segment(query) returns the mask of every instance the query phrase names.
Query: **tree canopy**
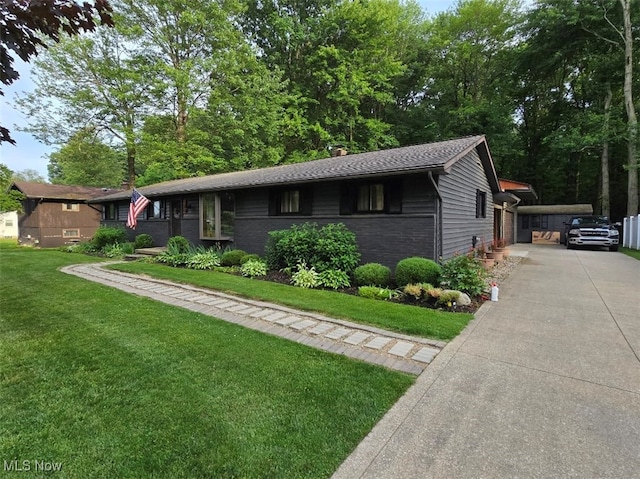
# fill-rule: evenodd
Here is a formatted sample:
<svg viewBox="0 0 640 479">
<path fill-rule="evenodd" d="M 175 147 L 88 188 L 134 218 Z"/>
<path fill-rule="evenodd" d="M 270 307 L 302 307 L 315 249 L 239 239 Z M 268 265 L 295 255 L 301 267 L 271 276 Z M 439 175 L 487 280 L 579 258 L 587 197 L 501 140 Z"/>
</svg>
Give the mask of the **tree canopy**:
<svg viewBox="0 0 640 479">
<path fill-rule="evenodd" d="M 499 176 L 532 183 L 544 204 L 585 202 L 615 218 L 638 212 L 637 120 L 635 114 L 640 82 L 632 68 L 639 41 L 640 0 L 539 0 L 532 5 L 516 0 L 460 0 L 454 8 L 434 16 L 426 15 L 414 0 L 240 0 L 188 2 L 184 0 L 118 0 L 113 2 L 113 28 L 96 27 L 91 34 L 68 38 L 49 48 L 33 66 L 36 91 L 17 103 L 32 119 L 28 129 L 40 138 L 60 146 L 64 158 L 82 131 L 92 131 L 105 159 L 126 157 L 126 178 L 141 185 L 171 179 L 309 160 L 327 156 L 337 144 L 358 152 L 477 134 L 486 134 Z M 84 165 L 52 156 L 51 174 L 61 174 L 62 164 Z M 88 169 L 77 178 L 88 177 Z"/>
</svg>

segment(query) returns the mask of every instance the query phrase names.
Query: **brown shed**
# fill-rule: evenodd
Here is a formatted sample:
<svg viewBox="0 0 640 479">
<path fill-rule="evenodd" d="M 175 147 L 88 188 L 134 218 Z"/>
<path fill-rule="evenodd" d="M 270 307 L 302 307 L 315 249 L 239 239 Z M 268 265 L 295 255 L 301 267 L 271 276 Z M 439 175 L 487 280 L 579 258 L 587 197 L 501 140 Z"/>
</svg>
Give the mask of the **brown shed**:
<svg viewBox="0 0 640 479">
<path fill-rule="evenodd" d="M 116 191 L 101 188 L 66 185 L 57 185 L 19 181 L 14 181 L 10 188 L 18 191 L 25 195 L 23 202 L 23 212 L 18 216 L 19 243 L 45 247 L 54 247 L 90 240 L 100 224 L 101 210 L 99 206 L 86 204 L 88 200 Z"/>
</svg>

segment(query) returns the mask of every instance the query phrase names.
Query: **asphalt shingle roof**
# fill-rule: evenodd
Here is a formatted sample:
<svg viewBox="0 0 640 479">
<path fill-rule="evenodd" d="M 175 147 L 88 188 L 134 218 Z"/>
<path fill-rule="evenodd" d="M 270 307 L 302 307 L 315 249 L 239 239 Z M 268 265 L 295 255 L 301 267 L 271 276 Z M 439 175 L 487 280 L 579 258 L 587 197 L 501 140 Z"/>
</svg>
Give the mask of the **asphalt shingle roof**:
<svg viewBox="0 0 640 479">
<path fill-rule="evenodd" d="M 299 163 L 192 178 L 180 179 L 137 188 L 143 195 L 151 197 L 196 192 L 234 189 L 322 181 L 339 178 L 349 178 L 396 174 L 413 171 L 444 171 L 478 145 L 485 143 L 485 136 L 473 136 L 459 139 L 371 152 L 347 155 Z M 102 202 L 130 198 L 130 191 L 122 192 L 104 196 L 92 202 Z"/>
<path fill-rule="evenodd" d="M 12 185 L 24 194 L 28 198 L 41 198 L 50 199 L 71 200 L 84 201 L 96 198 L 101 196 L 105 196 L 108 192 L 121 191 L 117 190 L 92 187 L 68 185 L 56 185 L 44 183 L 40 183 L 20 181 L 14 181 Z"/>
</svg>

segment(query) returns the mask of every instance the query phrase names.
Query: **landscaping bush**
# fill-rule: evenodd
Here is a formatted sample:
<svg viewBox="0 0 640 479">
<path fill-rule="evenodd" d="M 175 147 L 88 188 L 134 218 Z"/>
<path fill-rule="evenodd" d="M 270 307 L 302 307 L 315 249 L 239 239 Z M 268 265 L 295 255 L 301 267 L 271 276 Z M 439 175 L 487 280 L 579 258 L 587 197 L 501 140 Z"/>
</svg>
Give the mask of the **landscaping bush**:
<svg viewBox="0 0 640 479">
<path fill-rule="evenodd" d="M 305 263 L 298 264 L 298 270 L 294 273 L 292 275 L 291 283 L 296 286 L 304 288 L 314 288 L 320 285 L 319 275 L 312 266 L 310 269 Z"/>
<path fill-rule="evenodd" d="M 125 243 L 127 240 L 127 231 L 122 227 L 118 227 L 100 226 L 96 231 L 92 240 L 92 243 L 96 250 L 102 250 L 106 246 L 118 243 Z"/>
<path fill-rule="evenodd" d="M 226 251 L 222 254 L 221 261 L 221 266 L 240 266 L 244 257 L 248 255 L 245 251 L 238 249 L 234 250 L 230 250 Z"/>
<path fill-rule="evenodd" d="M 240 272 L 242 276 L 251 277 L 251 278 L 265 276 L 268 270 L 266 263 L 259 259 L 250 259 L 242 264 L 240 268 Z"/>
<path fill-rule="evenodd" d="M 135 237 L 134 244 L 134 248 L 137 249 L 145 248 L 149 248 L 153 247 L 153 240 L 150 234 L 140 234 Z"/>
<path fill-rule="evenodd" d="M 188 253 L 191 246 L 189 242 L 185 237 L 181 236 L 174 236 L 168 239 L 167 246 L 167 251 L 171 254 L 181 254 Z"/>
<path fill-rule="evenodd" d="M 439 279 L 441 271 L 441 266 L 429 259 L 420 257 L 412 257 L 401 260 L 397 265 L 395 272 L 395 279 L 397 286 L 401 287 L 413 283 L 424 283 L 439 284 Z"/>
<path fill-rule="evenodd" d="M 249 261 L 262 261 L 262 260 L 259 255 L 255 254 L 247 254 L 242 258 L 241 263 L 242 264 L 244 264 L 248 262 Z"/>
<path fill-rule="evenodd" d="M 188 261 L 186 262 L 186 266 L 191 269 L 202 270 L 211 270 L 220 265 L 220 259 L 216 251 L 212 249 L 197 252 L 190 255 Z"/>
<path fill-rule="evenodd" d="M 485 283 L 486 271 L 483 267 L 481 260 L 468 255 L 458 255 L 443 263 L 440 277 L 442 286 L 453 290 L 457 290 L 465 293 L 472 297 L 482 294 L 485 288 Z"/>
<path fill-rule="evenodd" d="M 121 258 L 127 254 L 131 254 L 134 252 L 134 248 L 133 243 L 130 242 L 110 244 L 103 247 L 101 251 L 106 257 L 111 258 Z"/>
<path fill-rule="evenodd" d="M 382 287 L 388 287 L 391 283 L 391 269 L 378 263 L 367 263 L 367 264 L 357 267 L 354 272 L 354 280 L 356 285 L 361 286 L 369 286 L 374 285 Z"/>
<path fill-rule="evenodd" d="M 358 290 L 358 295 L 365 298 L 379 300 L 388 300 L 393 298 L 397 296 L 397 292 L 393 290 L 386 288 L 382 288 L 375 286 L 361 286 Z"/>
<path fill-rule="evenodd" d="M 294 225 L 287 230 L 281 230 L 269 232 L 269 238 L 265 247 L 266 261 L 272 269 L 292 268 L 303 262 L 309 265 L 319 272 L 327 270 L 341 270 L 349 275 L 357 265 L 360 257 L 356 241 L 355 235 L 342 224 L 328 224 L 320 229 L 316 223 L 306 223 L 302 225 Z"/>
<path fill-rule="evenodd" d="M 325 270 L 319 274 L 319 279 L 320 285 L 329 288 L 335 289 L 346 288 L 350 287 L 350 282 L 349 277 L 344 271 L 338 270 Z"/>
</svg>

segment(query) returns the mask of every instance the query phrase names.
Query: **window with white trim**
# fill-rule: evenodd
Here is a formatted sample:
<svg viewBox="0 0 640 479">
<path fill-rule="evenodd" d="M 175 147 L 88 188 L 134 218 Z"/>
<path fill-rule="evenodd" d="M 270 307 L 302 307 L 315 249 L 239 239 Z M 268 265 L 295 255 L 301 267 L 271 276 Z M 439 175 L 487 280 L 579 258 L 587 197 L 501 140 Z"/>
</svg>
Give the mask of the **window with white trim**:
<svg viewBox="0 0 640 479">
<path fill-rule="evenodd" d="M 63 229 L 63 238 L 79 238 L 80 234 L 78 229 Z"/>
<path fill-rule="evenodd" d="M 63 203 L 62 205 L 62 209 L 63 211 L 67 211 L 78 212 L 79 210 L 79 206 L 81 206 L 77 203 Z"/>
</svg>

